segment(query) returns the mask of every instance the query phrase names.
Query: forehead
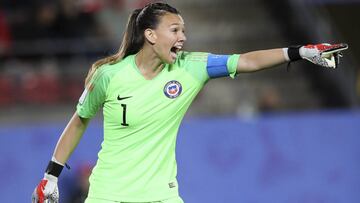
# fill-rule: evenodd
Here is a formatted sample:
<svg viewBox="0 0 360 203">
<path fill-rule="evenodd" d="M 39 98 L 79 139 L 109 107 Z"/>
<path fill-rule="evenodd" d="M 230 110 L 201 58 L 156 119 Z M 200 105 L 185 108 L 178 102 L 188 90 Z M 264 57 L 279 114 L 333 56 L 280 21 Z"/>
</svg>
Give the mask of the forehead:
<svg viewBox="0 0 360 203">
<path fill-rule="evenodd" d="M 165 26 L 167 27 L 173 25 L 179 25 L 184 26 L 184 21 L 182 17 L 180 15 L 171 13 L 166 13 L 165 15 L 161 16 L 159 26 Z"/>
</svg>

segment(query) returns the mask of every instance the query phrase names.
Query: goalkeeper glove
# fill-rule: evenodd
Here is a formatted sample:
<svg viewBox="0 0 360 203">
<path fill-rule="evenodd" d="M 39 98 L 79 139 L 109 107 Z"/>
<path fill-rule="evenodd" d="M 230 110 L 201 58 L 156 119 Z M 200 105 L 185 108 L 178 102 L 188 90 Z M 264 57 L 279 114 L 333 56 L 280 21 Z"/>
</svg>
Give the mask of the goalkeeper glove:
<svg viewBox="0 0 360 203">
<path fill-rule="evenodd" d="M 57 163 L 55 159 L 52 159 L 49 163 L 46 170 L 44 177 L 37 186 L 34 191 L 32 195 L 32 203 L 58 203 L 59 201 L 59 192 L 57 183 L 58 181 L 58 177 L 60 174 L 64 166 L 58 162 Z"/>
<path fill-rule="evenodd" d="M 322 44 L 311 45 L 301 46 L 295 46 L 284 49 L 285 55 L 289 61 L 295 61 L 301 59 L 305 59 L 311 62 L 311 63 L 325 67 L 332 68 L 336 69 L 339 63 L 339 60 L 342 55 L 341 51 L 348 49 L 348 45 L 344 43 L 336 44 L 328 44 L 324 43 Z"/>
</svg>

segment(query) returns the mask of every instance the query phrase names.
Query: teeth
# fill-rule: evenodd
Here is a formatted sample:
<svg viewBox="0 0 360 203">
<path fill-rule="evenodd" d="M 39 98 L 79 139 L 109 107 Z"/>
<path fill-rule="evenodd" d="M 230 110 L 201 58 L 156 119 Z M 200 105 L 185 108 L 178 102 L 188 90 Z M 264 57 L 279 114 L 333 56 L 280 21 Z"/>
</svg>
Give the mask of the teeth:
<svg viewBox="0 0 360 203">
<path fill-rule="evenodd" d="M 182 45 L 176 45 L 171 48 L 171 52 L 175 53 L 175 54 L 181 50 L 182 49 Z"/>
<path fill-rule="evenodd" d="M 174 47 L 178 49 L 182 49 L 182 45 L 178 45 L 174 46 Z"/>
</svg>

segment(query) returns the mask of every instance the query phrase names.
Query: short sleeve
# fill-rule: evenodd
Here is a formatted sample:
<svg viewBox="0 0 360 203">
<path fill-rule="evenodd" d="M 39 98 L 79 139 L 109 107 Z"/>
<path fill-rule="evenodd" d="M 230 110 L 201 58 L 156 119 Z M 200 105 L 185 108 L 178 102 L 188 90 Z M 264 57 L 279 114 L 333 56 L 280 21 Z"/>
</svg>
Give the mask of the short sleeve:
<svg viewBox="0 0 360 203">
<path fill-rule="evenodd" d="M 182 66 L 185 66 L 192 75 L 197 78 L 200 82 L 205 83 L 210 79 L 214 78 L 225 77 L 229 76 L 233 79 L 237 73 L 236 71 L 238 62 L 240 56 L 239 54 L 225 55 L 217 55 L 209 53 L 203 52 L 182 52 L 179 58 L 181 59 L 177 62 Z"/>
<path fill-rule="evenodd" d="M 241 56 L 237 54 L 229 55 L 221 55 L 209 54 L 207 59 L 207 63 L 206 68 L 209 78 L 214 78 L 225 77 L 229 76 L 233 78 L 234 78 L 236 74 L 236 70 L 238 62 L 239 56 Z"/>
<path fill-rule="evenodd" d="M 77 112 L 80 117 L 87 118 L 91 118 L 95 116 L 100 107 L 104 104 L 106 97 L 106 92 L 109 81 L 110 80 L 108 75 L 106 74 L 106 70 L 103 69 L 105 68 L 100 67 L 95 73 L 92 78 L 89 84 L 85 89 L 81 96 L 77 105 Z"/>
</svg>

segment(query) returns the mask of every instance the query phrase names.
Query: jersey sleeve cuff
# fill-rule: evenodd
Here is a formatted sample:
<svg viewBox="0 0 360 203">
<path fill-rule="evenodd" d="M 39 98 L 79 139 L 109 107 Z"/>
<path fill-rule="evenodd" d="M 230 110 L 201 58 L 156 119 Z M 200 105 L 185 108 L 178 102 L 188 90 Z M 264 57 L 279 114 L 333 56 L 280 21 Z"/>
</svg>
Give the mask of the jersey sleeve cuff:
<svg viewBox="0 0 360 203">
<path fill-rule="evenodd" d="M 238 62 L 240 55 L 241 54 L 235 54 L 231 55 L 228 59 L 227 63 L 227 67 L 229 74 L 230 77 L 234 79 L 237 75 L 237 68 Z"/>
<path fill-rule="evenodd" d="M 78 104 L 76 108 L 76 112 L 78 115 L 79 116 L 82 118 L 91 118 L 95 115 L 92 115 L 83 111 L 83 108 L 81 104 Z"/>
</svg>

